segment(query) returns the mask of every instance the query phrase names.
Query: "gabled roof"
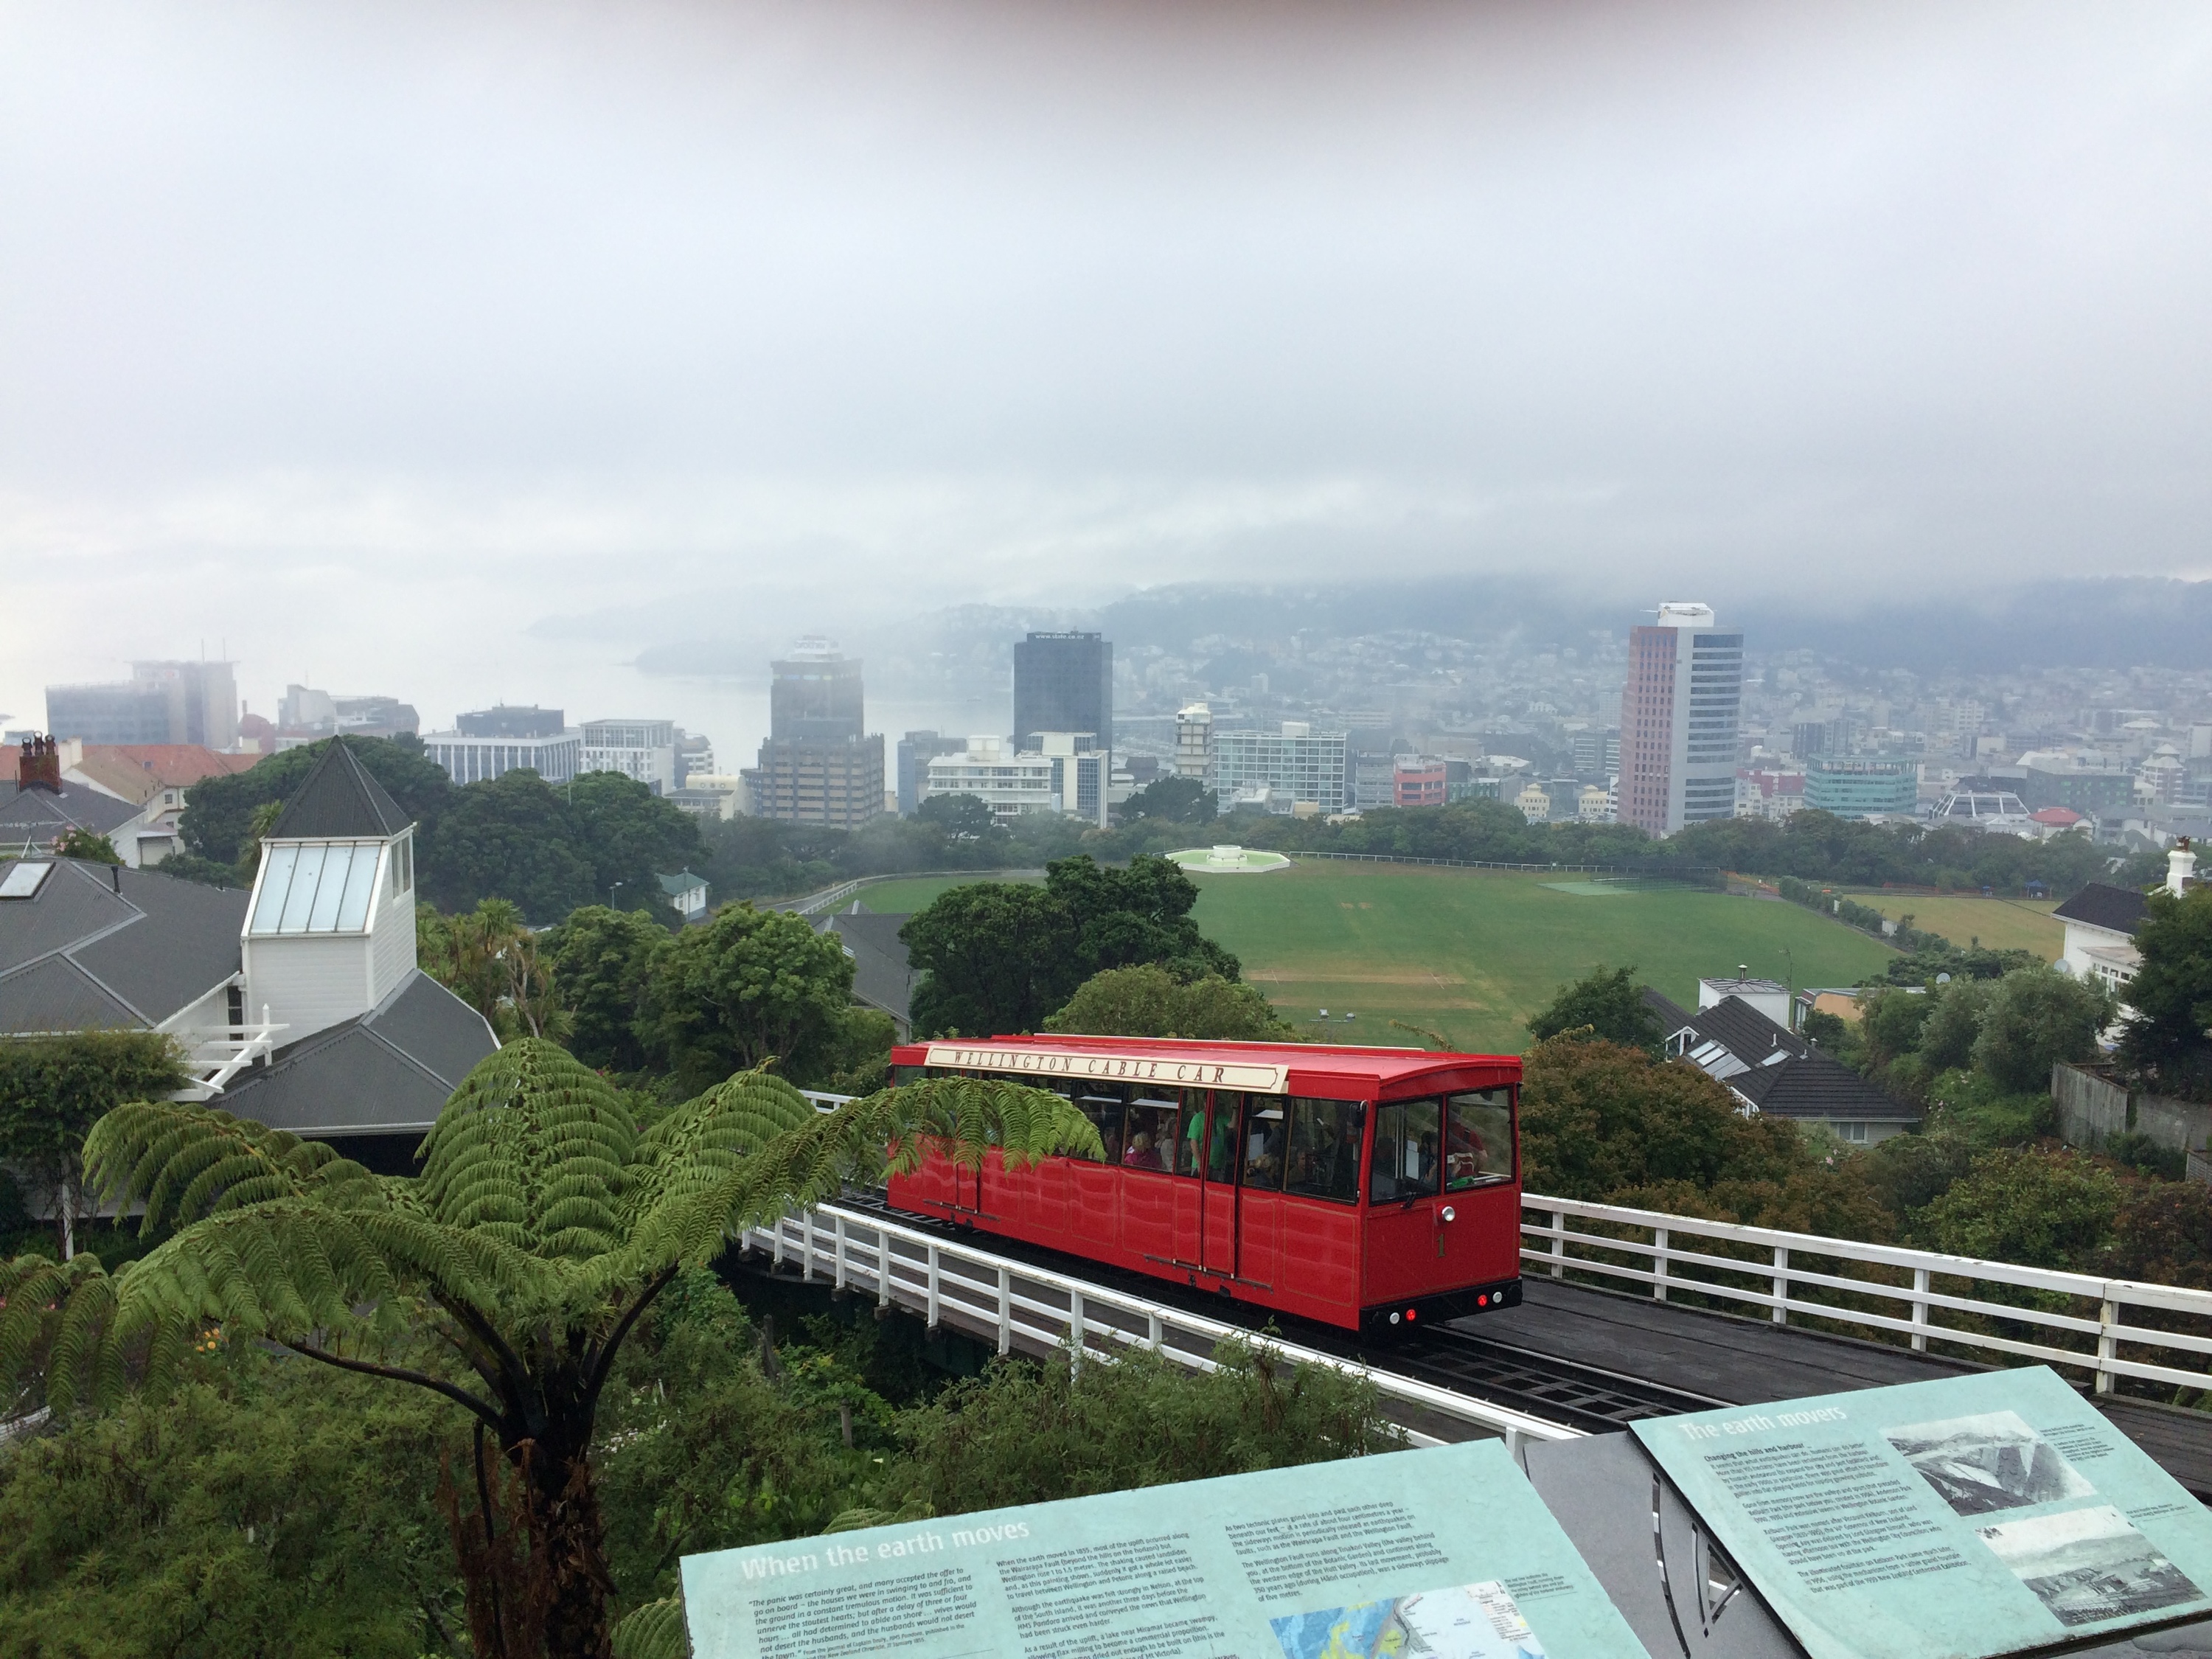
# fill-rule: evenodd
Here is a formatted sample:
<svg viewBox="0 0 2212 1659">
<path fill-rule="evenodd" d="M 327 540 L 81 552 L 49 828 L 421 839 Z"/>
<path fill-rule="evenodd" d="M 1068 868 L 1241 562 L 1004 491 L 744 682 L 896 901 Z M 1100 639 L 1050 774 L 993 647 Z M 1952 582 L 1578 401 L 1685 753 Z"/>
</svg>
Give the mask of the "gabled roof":
<svg viewBox="0 0 2212 1659">
<path fill-rule="evenodd" d="M 1663 1035 L 1670 1036 L 1689 1026 L 1693 1017 L 1686 1010 L 1650 987 L 1641 988 L 1642 1000 L 1659 1021 Z"/>
<path fill-rule="evenodd" d="M 344 742 L 333 739 L 285 806 L 270 832 L 270 840 L 305 840 L 388 837 L 405 830 L 412 821 L 359 763 Z"/>
<path fill-rule="evenodd" d="M 40 788 L 18 791 L 11 785 L 0 785 L 0 848 L 20 849 L 27 841 L 40 848 L 71 828 L 81 828 L 100 834 L 108 834 L 139 815 L 140 806 L 86 786 L 66 785 L 59 795 Z"/>
<path fill-rule="evenodd" d="M 672 899 L 706 884 L 705 878 L 690 872 L 688 869 L 675 874 L 660 874 L 656 876 L 665 895 Z"/>
<path fill-rule="evenodd" d="M 1738 997 L 1730 996 L 1691 1017 L 1689 1025 L 1704 1039 L 1720 1042 L 1747 1066 L 1759 1066 L 1778 1052 L 1795 1057 L 1809 1052 L 1808 1044 Z"/>
<path fill-rule="evenodd" d="M 307 1137 L 426 1133 L 470 1069 L 499 1046 L 483 1018 L 435 980 L 416 970 L 375 1009 L 277 1049 L 267 1065 L 245 1072 L 210 1103 L 229 1112 Z"/>
<path fill-rule="evenodd" d="M 228 980 L 240 967 L 240 939 L 248 896 L 243 890 L 217 889 L 149 872 L 62 859 L 31 898 L 0 902 L 0 1032 L 51 1031 L 90 1026 L 157 1026 Z"/>
<path fill-rule="evenodd" d="M 2094 882 L 2057 907 L 2053 913 L 2058 918 L 2133 936 L 2147 909 L 2147 896 L 2141 891 Z"/>
<path fill-rule="evenodd" d="M 1917 1108 L 1893 1097 L 1851 1068 L 1823 1054 L 1814 1051 L 1768 1066 L 1756 1066 L 1727 1079 L 1728 1086 L 1765 1114 L 1791 1118 L 1910 1122 L 1922 1116 Z"/>
</svg>

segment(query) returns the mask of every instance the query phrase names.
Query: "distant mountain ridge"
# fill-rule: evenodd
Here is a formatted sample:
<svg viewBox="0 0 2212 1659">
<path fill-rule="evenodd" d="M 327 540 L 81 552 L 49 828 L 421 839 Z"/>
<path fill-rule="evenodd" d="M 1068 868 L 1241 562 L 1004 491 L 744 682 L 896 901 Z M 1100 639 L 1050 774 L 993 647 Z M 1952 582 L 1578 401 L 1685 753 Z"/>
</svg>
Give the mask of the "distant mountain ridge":
<svg viewBox="0 0 2212 1659">
<path fill-rule="evenodd" d="M 1650 617 L 1660 599 L 1698 599 L 1713 605 L 1724 628 L 1742 629 L 1753 654 L 1807 648 L 1868 667 L 1982 673 L 2049 667 L 2212 669 L 2212 580 L 2125 577 L 2043 581 L 1956 599 L 1923 599 L 1849 613 L 1771 597 L 1735 599 L 1724 588 L 1657 585 L 1649 593 L 1593 595 L 1543 578 L 1470 576 L 1332 586 L 1190 584 L 1141 590 L 1092 611 L 967 603 L 916 617 L 888 638 L 856 626 L 847 647 L 882 664 L 887 680 L 922 673 L 996 676 L 1006 671 L 1012 641 L 1031 629 L 1098 628 L 1122 648 L 1152 646 L 1182 653 L 1215 638 L 1231 645 L 1279 641 L 1302 631 L 1328 637 L 1412 630 L 1468 640 L 1579 646 L 1595 631 L 1617 638 Z M 766 641 L 725 639 L 658 643 L 640 652 L 635 665 L 647 673 L 765 676 Z"/>
</svg>

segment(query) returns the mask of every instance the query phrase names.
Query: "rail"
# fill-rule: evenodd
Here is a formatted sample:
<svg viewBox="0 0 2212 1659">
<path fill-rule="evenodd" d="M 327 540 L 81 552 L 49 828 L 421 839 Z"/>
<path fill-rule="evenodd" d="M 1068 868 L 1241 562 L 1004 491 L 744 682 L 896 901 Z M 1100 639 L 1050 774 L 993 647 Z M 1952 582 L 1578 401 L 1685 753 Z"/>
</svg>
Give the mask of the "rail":
<svg viewBox="0 0 2212 1659">
<path fill-rule="evenodd" d="M 880 1307 L 898 1304 L 921 1314 L 933 1330 L 950 1315 L 957 1322 L 994 1334 L 1000 1353 L 1010 1353 L 1017 1345 L 1068 1349 L 1072 1364 L 1113 1358 L 1119 1350 L 1143 1346 L 1195 1371 L 1216 1369 L 1212 1353 L 1224 1340 L 1255 1340 L 1249 1330 L 1025 1263 L 838 1205 L 826 1203 L 744 1233 L 744 1246 L 767 1253 L 775 1265 L 795 1264 L 806 1280 L 827 1279 L 838 1291 L 872 1293 Z M 1582 1437 L 1578 1429 L 1269 1335 L 1264 1344 L 1295 1365 L 1320 1365 L 1364 1379 L 1387 1398 L 1416 1413 L 1451 1419 L 1502 1438 L 1516 1456 L 1522 1439 L 1549 1441 Z M 1438 1444 L 1439 1437 L 1408 1428 L 1415 1444 Z"/>
<path fill-rule="evenodd" d="M 1766 1310 L 1776 1325 L 1801 1321 L 1905 1340 L 1914 1352 L 1944 1347 L 2022 1358 L 2092 1374 L 2095 1393 L 2110 1395 L 2123 1378 L 2197 1391 L 2212 1389 L 2212 1292 L 1727 1223 L 1530 1194 L 1522 1195 L 1523 1273 L 1585 1277 L 1646 1286 L 1656 1302 L 1680 1294 Z M 2195 1332 L 2128 1322 L 2130 1313 L 2188 1316 Z M 2155 1362 L 2149 1355 L 2193 1359 L 2196 1369 Z M 2003 1287 L 1998 1297 L 1974 1293 L 1984 1286 Z"/>
</svg>

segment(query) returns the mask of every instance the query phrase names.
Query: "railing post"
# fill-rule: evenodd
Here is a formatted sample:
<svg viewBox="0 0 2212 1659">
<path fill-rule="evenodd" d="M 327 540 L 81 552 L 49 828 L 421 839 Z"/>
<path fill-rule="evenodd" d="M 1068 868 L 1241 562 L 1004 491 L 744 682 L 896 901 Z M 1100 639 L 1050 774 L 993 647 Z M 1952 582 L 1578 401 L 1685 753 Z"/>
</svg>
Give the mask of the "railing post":
<svg viewBox="0 0 2212 1659">
<path fill-rule="evenodd" d="M 1085 1297 L 1080 1291 L 1071 1292 L 1070 1331 L 1072 1374 L 1079 1374 L 1086 1342 Z"/>
<path fill-rule="evenodd" d="M 1931 1271 L 1923 1267 L 1913 1269 L 1913 1293 L 1911 1322 L 1916 1328 L 1910 1340 L 1912 1351 L 1924 1352 L 1928 1344 L 1927 1329 L 1930 1323 L 1928 1298 L 1931 1285 Z"/>
<path fill-rule="evenodd" d="M 2114 1374 L 2111 1367 L 2117 1359 L 2118 1339 L 2115 1333 L 2119 1322 L 2119 1304 L 2109 1293 L 2100 1304 L 2100 1328 L 2097 1349 L 2098 1363 L 2094 1392 L 2100 1395 L 2112 1394 L 2114 1389 Z"/>
<path fill-rule="evenodd" d="M 927 1246 L 926 1326 L 928 1332 L 933 1334 L 938 1331 L 940 1322 L 940 1257 L 938 1245 L 933 1242 Z"/>
<path fill-rule="evenodd" d="M 813 1211 L 810 1208 L 801 1215 L 802 1277 L 804 1281 L 811 1281 L 814 1276 L 814 1229 Z"/>
<path fill-rule="evenodd" d="M 1787 1325 L 1788 1320 L 1788 1274 L 1790 1251 L 1788 1247 L 1777 1245 L 1773 1250 L 1773 1275 L 1771 1280 L 1772 1292 L 1777 1303 L 1771 1312 L 1772 1323 Z"/>
<path fill-rule="evenodd" d="M 779 1269 L 783 1265 L 785 1250 L 784 1230 L 785 1218 L 778 1215 L 773 1224 L 773 1267 Z"/>
<path fill-rule="evenodd" d="M 834 1255 L 834 1289 L 841 1295 L 848 1287 L 847 1255 L 848 1239 L 844 1216 L 838 1214 L 833 1217 L 832 1236 Z"/>
<path fill-rule="evenodd" d="M 1012 1290 L 1011 1269 L 1002 1265 L 998 1270 L 998 1352 L 1003 1356 L 1011 1352 L 1012 1328 Z"/>
<path fill-rule="evenodd" d="M 1653 1300 L 1662 1303 L 1667 1302 L 1670 1229 L 1661 1227 L 1654 1229 L 1653 1263 L 1655 1280 L 1652 1289 Z"/>
<path fill-rule="evenodd" d="M 1155 1353 L 1161 1352 L 1164 1338 L 1164 1324 L 1160 1315 L 1154 1310 L 1147 1314 L 1148 1326 L 1147 1346 Z"/>
<path fill-rule="evenodd" d="M 1550 1270 L 1551 1276 L 1556 1279 L 1563 1277 L 1565 1252 L 1565 1237 L 1566 1212 L 1564 1209 L 1555 1209 L 1551 1212 L 1554 1235 L 1551 1242 L 1551 1255 L 1554 1261 Z"/>
<path fill-rule="evenodd" d="M 893 1258 L 892 1238 L 887 1229 L 880 1227 L 877 1229 L 878 1250 L 877 1256 L 878 1306 L 888 1307 L 892 1299 L 891 1265 Z"/>
</svg>

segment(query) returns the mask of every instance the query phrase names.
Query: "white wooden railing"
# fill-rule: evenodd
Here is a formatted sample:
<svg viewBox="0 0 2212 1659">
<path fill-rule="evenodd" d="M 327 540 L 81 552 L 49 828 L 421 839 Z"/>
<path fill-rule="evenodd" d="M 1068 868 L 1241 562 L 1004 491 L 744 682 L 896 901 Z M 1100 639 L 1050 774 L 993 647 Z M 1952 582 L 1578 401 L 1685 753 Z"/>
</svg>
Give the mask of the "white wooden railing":
<svg viewBox="0 0 2212 1659">
<path fill-rule="evenodd" d="M 933 1329 L 944 1322 L 996 1336 L 998 1350 L 1067 1348 L 1075 1364 L 1142 1346 L 1194 1370 L 1214 1370 L 1213 1351 L 1225 1339 L 1261 1343 L 1297 1365 L 1317 1364 L 1363 1378 L 1408 1412 L 1450 1419 L 1501 1437 L 1516 1455 L 1522 1437 L 1545 1441 L 1580 1437 L 1579 1430 L 1272 1336 L 1258 1338 L 1246 1329 L 1034 1266 L 842 1206 L 823 1205 L 745 1234 L 744 1244 L 841 1291 L 872 1294 L 879 1305 L 899 1305 L 921 1315 Z M 1408 1428 L 1414 1444 L 1438 1444 L 1441 1437 Z"/>
<path fill-rule="evenodd" d="M 1906 1340 L 1912 1351 L 1926 1352 L 1929 1344 L 2017 1356 L 2094 1374 L 2096 1392 L 2109 1395 L 2121 1377 L 2201 1390 L 2212 1388 L 2204 1357 L 2212 1355 L 2212 1291 L 2191 1290 L 1532 1194 L 1523 1194 L 1523 1273 L 1646 1286 L 1657 1302 L 1681 1291 L 1735 1307 L 1765 1309 L 1777 1325 L 1800 1317 Z M 2207 1335 L 2157 1329 L 2127 1322 L 2131 1309 L 2196 1316 Z M 1945 1312 L 2080 1340 L 2076 1346 L 1942 1322 Z M 2017 1304 L 1975 1293 L 1981 1285 L 2003 1285 L 2065 1299 L 2071 1308 Z M 2185 1366 L 2122 1356 L 2123 1346 L 2186 1361 Z M 1750 1259 L 1699 1248 L 1709 1242 L 1753 1251 Z M 1845 1266 L 1842 1273 L 1801 1265 L 1806 1256 Z M 1896 1283 L 1849 1274 L 1850 1267 L 1881 1270 Z M 1801 1289 L 1837 1293 L 1849 1303 L 1808 1299 Z M 1604 1224 L 1626 1236 L 1577 1229 L 1577 1223 Z"/>
</svg>

